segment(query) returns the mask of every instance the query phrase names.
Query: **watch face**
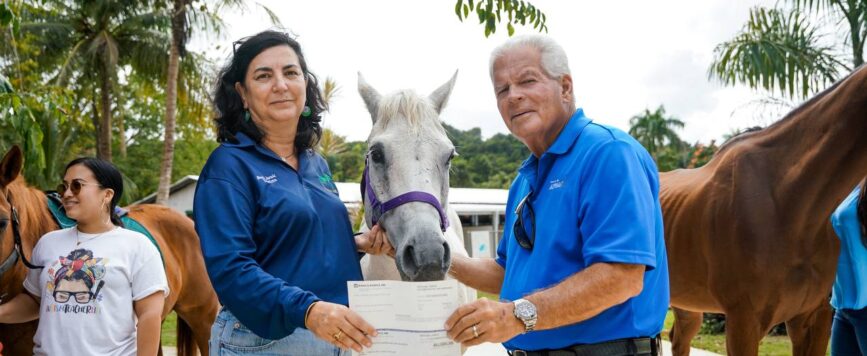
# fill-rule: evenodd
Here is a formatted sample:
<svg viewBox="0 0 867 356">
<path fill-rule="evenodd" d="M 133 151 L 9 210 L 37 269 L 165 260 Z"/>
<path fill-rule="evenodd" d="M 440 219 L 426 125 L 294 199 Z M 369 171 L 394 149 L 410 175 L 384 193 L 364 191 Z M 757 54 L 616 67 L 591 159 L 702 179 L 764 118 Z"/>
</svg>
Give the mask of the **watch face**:
<svg viewBox="0 0 867 356">
<path fill-rule="evenodd" d="M 533 305 L 525 302 L 526 303 L 517 303 L 516 308 L 516 314 L 521 318 L 529 318 L 533 316 L 534 316 L 535 312 Z"/>
</svg>

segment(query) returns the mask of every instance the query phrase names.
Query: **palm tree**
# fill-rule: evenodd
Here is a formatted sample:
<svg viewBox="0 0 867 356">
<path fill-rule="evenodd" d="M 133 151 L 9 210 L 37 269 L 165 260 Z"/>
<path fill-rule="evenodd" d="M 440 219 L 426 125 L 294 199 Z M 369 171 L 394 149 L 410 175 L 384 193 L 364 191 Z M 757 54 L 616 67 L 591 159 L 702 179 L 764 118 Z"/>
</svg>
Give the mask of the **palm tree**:
<svg viewBox="0 0 867 356">
<path fill-rule="evenodd" d="M 31 22 L 22 23 L 22 31 L 35 35 L 37 44 L 44 50 L 43 62 L 59 66 L 55 72 L 54 81 L 56 85 L 76 87 L 78 81 L 92 81 L 99 84 L 99 117 L 92 120 L 97 131 L 97 156 L 107 160 L 112 160 L 112 106 L 118 70 L 127 65 L 137 72 L 157 77 L 162 71 L 160 64 L 167 55 L 166 44 L 168 40 L 163 31 L 169 23 L 158 13 L 154 12 L 141 1 L 129 0 L 103 0 L 71 2 L 59 0 L 46 0 L 40 5 L 27 5 L 24 17 Z"/>
<path fill-rule="evenodd" d="M 166 79 L 166 110 L 164 132 L 163 158 L 161 163 L 160 176 L 156 199 L 157 204 L 165 204 L 168 200 L 170 189 L 173 164 L 177 105 L 177 88 L 180 57 L 184 55 L 186 51 L 185 46 L 191 35 L 190 29 L 193 25 L 206 32 L 222 33 L 224 25 L 218 14 L 223 9 L 230 8 L 243 10 L 247 7 L 244 2 L 237 0 L 223 0 L 210 3 L 216 8 L 213 12 L 208 11 L 208 4 L 193 6 L 193 0 L 171 0 L 171 38 Z M 268 14 L 273 24 L 278 25 L 279 21 L 275 14 L 268 8 L 260 5 L 263 10 Z"/>
<path fill-rule="evenodd" d="M 319 152 L 326 160 L 331 167 L 336 168 L 334 167 L 337 162 L 336 156 L 347 150 L 346 137 L 336 134 L 331 128 L 324 127 L 317 148 Z M 338 94 L 341 88 L 333 78 L 327 76 L 322 89 L 324 102 L 326 106 L 330 106 L 335 98 L 339 96 Z"/>
<path fill-rule="evenodd" d="M 327 159 L 339 155 L 347 150 L 345 137 L 337 134 L 327 127 L 322 129 L 322 135 L 320 138 L 319 143 L 317 148 L 320 154 Z"/>
<path fill-rule="evenodd" d="M 655 160 L 667 145 L 678 147 L 683 143 L 674 129 L 682 129 L 685 123 L 675 117 L 666 117 L 664 106 L 659 106 L 654 112 L 650 112 L 649 109 L 645 109 L 644 113 L 634 116 L 630 120 L 630 126 L 629 133 L 644 146 Z"/>
<path fill-rule="evenodd" d="M 745 84 L 754 89 L 761 89 L 779 93 L 790 98 L 801 98 L 820 90 L 839 79 L 841 71 L 845 73 L 863 64 L 864 39 L 867 35 L 867 2 L 852 0 L 787 0 L 791 5 L 790 9 L 769 9 L 758 7 L 751 10 L 749 20 L 741 32 L 732 39 L 717 46 L 714 60 L 709 70 L 709 76 L 715 77 L 727 85 Z M 848 45 L 851 50 L 851 66 L 847 64 L 841 48 L 829 45 L 820 30 L 824 29 L 831 33 L 833 25 L 813 24 L 810 19 L 826 13 L 835 22 L 844 23 Z"/>
</svg>

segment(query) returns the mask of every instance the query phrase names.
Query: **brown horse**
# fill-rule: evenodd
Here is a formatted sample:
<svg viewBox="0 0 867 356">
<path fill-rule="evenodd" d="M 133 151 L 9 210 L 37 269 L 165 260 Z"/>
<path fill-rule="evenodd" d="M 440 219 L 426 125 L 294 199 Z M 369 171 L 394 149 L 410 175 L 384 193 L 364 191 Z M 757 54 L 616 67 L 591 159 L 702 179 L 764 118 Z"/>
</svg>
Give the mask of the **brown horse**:
<svg viewBox="0 0 867 356">
<path fill-rule="evenodd" d="M 795 355 L 824 355 L 830 335 L 831 311 L 828 300 L 836 271 L 839 243 L 828 221 L 830 214 L 867 172 L 867 67 L 862 66 L 846 78 L 808 101 L 769 128 L 740 136 L 723 146 L 714 158 L 704 167 L 661 174 L 661 201 L 664 213 L 665 233 L 670 266 L 671 300 L 676 319 L 671 334 L 674 355 L 688 355 L 689 342 L 699 330 L 703 312 L 726 313 L 726 348 L 729 355 L 757 355 L 759 342 L 774 325 L 785 321 Z"/>
<path fill-rule="evenodd" d="M 172 309 L 178 314 L 178 355 L 193 355 L 198 347 L 207 356 L 210 329 L 219 308 L 217 297 L 211 286 L 205 269 L 198 238 L 191 220 L 168 208 L 157 205 L 140 205 L 130 207 L 129 215 L 149 230 L 162 250 L 170 289 L 163 313 L 164 318 Z M 11 208 L 8 200 L 17 209 L 19 216 L 23 255 L 29 259 L 32 249 L 40 237 L 48 232 L 59 228 L 49 213 L 44 192 L 28 186 L 20 174 L 23 162 L 22 152 L 14 146 L 0 162 L 0 264 L 8 258 L 13 250 L 13 234 L 11 226 Z M 25 324 L 0 325 L 0 341 L 5 346 L 3 355 L 33 355 L 33 337 L 37 321 Z M 0 299 L 8 300 L 21 293 L 27 268 L 20 261 L 0 277 Z"/>
</svg>

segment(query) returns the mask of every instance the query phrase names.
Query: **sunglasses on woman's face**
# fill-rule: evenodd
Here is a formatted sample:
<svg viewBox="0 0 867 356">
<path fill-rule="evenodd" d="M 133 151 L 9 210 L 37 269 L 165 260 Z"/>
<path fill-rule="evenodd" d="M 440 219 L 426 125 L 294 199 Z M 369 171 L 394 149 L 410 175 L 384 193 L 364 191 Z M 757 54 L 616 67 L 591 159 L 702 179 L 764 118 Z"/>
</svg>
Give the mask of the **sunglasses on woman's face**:
<svg viewBox="0 0 867 356">
<path fill-rule="evenodd" d="M 532 190 L 520 202 L 515 210 L 516 218 L 513 228 L 513 235 L 520 246 L 526 249 L 531 250 L 533 247 L 535 239 L 535 216 L 534 211 L 530 202 L 532 199 Z"/>
<path fill-rule="evenodd" d="M 78 195 L 84 185 L 91 185 L 102 186 L 97 183 L 89 183 L 81 181 L 76 179 L 71 181 L 68 185 L 66 182 L 61 182 L 56 188 L 57 192 L 61 195 L 65 194 L 68 188 L 71 191 L 73 195 Z"/>
</svg>

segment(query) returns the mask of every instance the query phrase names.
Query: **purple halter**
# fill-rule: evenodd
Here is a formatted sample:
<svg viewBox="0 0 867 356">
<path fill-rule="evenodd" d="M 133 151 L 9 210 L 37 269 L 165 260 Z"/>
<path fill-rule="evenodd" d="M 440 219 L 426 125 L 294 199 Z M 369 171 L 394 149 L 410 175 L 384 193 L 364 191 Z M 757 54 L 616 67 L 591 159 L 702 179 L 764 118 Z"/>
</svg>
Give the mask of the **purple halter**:
<svg viewBox="0 0 867 356">
<path fill-rule="evenodd" d="M 436 197 L 428 193 L 419 191 L 412 191 L 402 194 L 383 203 L 379 201 L 372 187 L 369 182 L 368 163 L 366 159 L 361 184 L 362 201 L 369 198 L 369 207 L 371 210 L 371 222 L 374 226 L 383 214 L 404 204 L 412 202 L 421 202 L 429 204 L 436 208 L 440 216 L 440 227 L 444 233 L 449 226 L 449 221 L 444 210 Z"/>
</svg>

